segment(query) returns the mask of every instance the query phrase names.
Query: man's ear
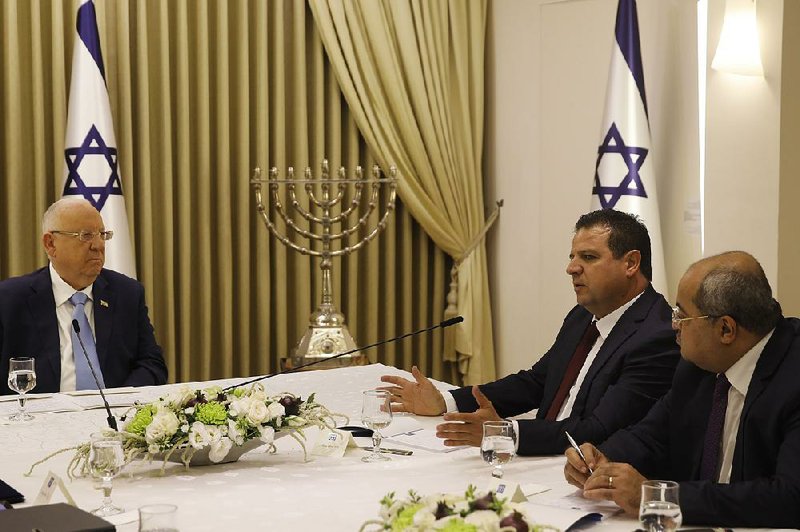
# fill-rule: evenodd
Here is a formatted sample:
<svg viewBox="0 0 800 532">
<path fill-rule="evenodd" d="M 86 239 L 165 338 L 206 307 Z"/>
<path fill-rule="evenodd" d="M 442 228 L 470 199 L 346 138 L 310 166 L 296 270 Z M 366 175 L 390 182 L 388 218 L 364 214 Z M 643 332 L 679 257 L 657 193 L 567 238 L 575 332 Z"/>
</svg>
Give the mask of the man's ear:
<svg viewBox="0 0 800 532">
<path fill-rule="evenodd" d="M 724 344 L 728 345 L 732 344 L 736 337 L 738 330 L 738 325 L 732 317 L 726 315 L 719 318 L 720 341 Z"/>
<path fill-rule="evenodd" d="M 641 263 L 641 252 L 638 250 L 631 250 L 625 254 L 624 258 L 626 269 L 626 273 L 628 277 L 632 277 L 640 271 Z"/>
<path fill-rule="evenodd" d="M 45 251 L 49 258 L 55 256 L 55 250 L 54 235 L 51 233 L 44 233 L 42 237 L 42 243 Z"/>
</svg>

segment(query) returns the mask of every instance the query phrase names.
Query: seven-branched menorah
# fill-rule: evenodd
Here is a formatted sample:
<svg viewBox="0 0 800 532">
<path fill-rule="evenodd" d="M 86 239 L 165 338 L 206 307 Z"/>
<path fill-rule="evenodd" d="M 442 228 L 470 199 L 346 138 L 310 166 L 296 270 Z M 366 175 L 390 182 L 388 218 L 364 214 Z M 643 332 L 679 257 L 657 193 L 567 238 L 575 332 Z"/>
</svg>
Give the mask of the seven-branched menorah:
<svg viewBox="0 0 800 532">
<path fill-rule="evenodd" d="M 286 246 L 302 254 L 321 258 L 320 269 L 322 273 L 322 292 L 320 306 L 312 313 L 307 330 L 285 364 L 290 367 L 326 358 L 357 347 L 346 326 L 344 315 L 333 305 L 331 274 L 332 258 L 353 253 L 374 238 L 385 228 L 387 220 L 395 205 L 397 179 L 395 166 L 390 167 L 390 178 L 382 177 L 378 165 L 373 166 L 372 177 L 364 178 L 361 166 L 356 166 L 353 178 L 347 178 L 344 167 L 339 168 L 337 179 L 331 178 L 327 159 L 322 161 L 320 178 L 313 178 L 310 167 L 306 167 L 303 179 L 295 179 L 293 167 L 288 167 L 288 179 L 279 179 L 277 167 L 271 168 L 268 180 L 262 179 L 260 168 L 256 168 L 251 183 L 254 190 L 258 212 L 270 232 Z M 388 198 L 377 225 L 351 246 L 349 239 L 367 227 L 369 218 L 378 205 L 380 189 L 388 185 Z M 281 233 L 273 221 L 263 200 L 262 186 L 265 182 L 269 185 L 274 210 L 285 224 L 286 234 Z M 358 352 L 318 365 L 322 367 L 366 363 L 366 358 Z M 298 199 L 296 188 L 298 184 L 303 184 L 307 200 L 304 207 Z M 293 213 L 305 220 L 309 227 L 305 229 L 296 222 Z M 297 243 L 288 234 L 308 240 L 306 247 Z M 285 192 L 290 209 L 285 208 L 281 200 L 280 189 Z M 320 225 L 321 233 L 311 231 L 312 224 Z M 335 250 L 331 244 L 337 240 L 342 246 Z M 370 190 L 368 199 L 362 193 L 366 186 Z M 345 193 L 349 189 L 350 202 L 345 202 Z M 333 232 L 333 226 L 337 226 L 339 232 Z"/>
</svg>

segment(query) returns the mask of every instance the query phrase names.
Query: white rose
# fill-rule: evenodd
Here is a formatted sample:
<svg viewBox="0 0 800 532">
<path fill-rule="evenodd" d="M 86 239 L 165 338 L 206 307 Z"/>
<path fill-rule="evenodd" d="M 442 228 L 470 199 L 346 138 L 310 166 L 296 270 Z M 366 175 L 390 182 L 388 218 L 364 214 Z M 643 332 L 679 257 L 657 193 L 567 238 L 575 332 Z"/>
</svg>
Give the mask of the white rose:
<svg viewBox="0 0 800 532">
<path fill-rule="evenodd" d="M 244 442 L 244 432 L 238 429 L 236 420 L 228 419 L 228 437 L 232 439 L 236 445 L 242 445 Z"/>
<path fill-rule="evenodd" d="M 475 525 L 480 531 L 491 532 L 499 532 L 500 530 L 498 514 L 491 510 L 479 510 L 468 515 L 464 519 L 465 523 Z"/>
<path fill-rule="evenodd" d="M 267 407 L 268 411 L 268 419 L 270 420 L 285 416 L 285 409 L 283 405 L 278 402 L 273 402 Z"/>
<path fill-rule="evenodd" d="M 222 439 L 224 435 L 221 428 L 217 426 L 207 426 L 206 429 L 208 433 L 210 442 L 212 445 L 218 442 Z"/>
<path fill-rule="evenodd" d="M 246 420 L 253 425 L 258 425 L 266 421 L 269 413 L 265 402 L 253 400 L 245 414 Z"/>
<path fill-rule="evenodd" d="M 175 434 L 180 424 L 176 414 L 168 410 L 158 410 L 153 418 L 151 422 L 147 427 L 145 431 L 145 438 L 147 442 L 153 442 L 168 438 Z"/>
<path fill-rule="evenodd" d="M 427 529 L 427 527 L 431 527 L 436 521 L 435 515 L 427 508 L 421 508 L 414 514 L 413 519 L 413 524 L 423 530 Z"/>
<path fill-rule="evenodd" d="M 251 405 L 252 399 L 248 397 L 243 397 L 232 400 L 229 404 L 229 413 L 234 417 L 240 417 L 246 415 Z"/>
<path fill-rule="evenodd" d="M 220 437 L 217 441 L 213 441 L 210 446 L 209 459 L 213 462 L 217 463 L 225 458 L 232 446 L 232 441 L 226 437 Z"/>
<path fill-rule="evenodd" d="M 259 426 L 260 434 L 260 440 L 267 444 L 271 444 L 274 440 L 275 431 L 272 427 L 266 426 Z"/>
<path fill-rule="evenodd" d="M 212 441 L 205 425 L 199 421 L 195 421 L 192 425 L 188 436 L 190 445 L 196 449 L 201 449 L 207 446 Z"/>
</svg>

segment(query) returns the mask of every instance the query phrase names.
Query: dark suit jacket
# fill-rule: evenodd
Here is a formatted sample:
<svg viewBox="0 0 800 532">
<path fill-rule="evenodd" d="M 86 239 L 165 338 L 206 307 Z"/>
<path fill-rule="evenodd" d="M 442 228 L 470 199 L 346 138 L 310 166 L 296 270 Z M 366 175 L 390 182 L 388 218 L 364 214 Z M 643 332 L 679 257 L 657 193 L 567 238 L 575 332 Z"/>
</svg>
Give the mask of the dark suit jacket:
<svg viewBox="0 0 800 532">
<path fill-rule="evenodd" d="M 601 442 L 614 432 L 639 421 L 669 388 L 675 367 L 680 357 L 671 323 L 671 309 L 663 297 L 649 285 L 636 302 L 622 315 L 597 354 L 578 393 L 570 417 L 561 421 L 547 421 L 544 417 L 553 400 L 568 364 L 593 315 L 580 306 L 574 307 L 566 317 L 553 346 L 532 368 L 479 387 L 492 402 L 499 415 L 505 417 L 517 415 L 538 408 L 537 420 L 519 420 L 519 455 L 561 454 L 569 445 L 564 434 L 567 430 L 579 442 Z M 470 412 L 478 408 L 469 386 L 451 391 L 461 412 Z"/>
<path fill-rule="evenodd" d="M 93 285 L 94 315 L 97 351 L 106 387 L 157 385 L 166 383 L 167 371 L 161 349 L 156 342 L 145 303 L 143 286 L 135 280 L 113 271 L 103 269 Z M 58 392 L 60 387 L 60 345 L 55 305 L 49 269 L 45 267 L 33 273 L 0 282 L 0 369 L 4 378 L 0 382 L 0 394 L 11 394 L 7 384 L 9 358 L 16 356 L 29 356 L 36 359 L 37 385 L 33 392 Z M 99 304 L 104 300 L 108 305 Z"/>
<path fill-rule="evenodd" d="M 600 448 L 610 460 L 630 463 L 647 477 L 676 480 L 680 483 L 680 502 L 685 524 L 700 525 L 800 528 L 800 383 L 800 320 L 782 318 L 757 363 L 744 403 L 734 451 L 730 485 L 698 480 L 705 433 L 715 384 L 715 374 L 702 370 L 686 360 L 679 363 L 671 390 L 640 423 L 611 437 Z"/>
</svg>

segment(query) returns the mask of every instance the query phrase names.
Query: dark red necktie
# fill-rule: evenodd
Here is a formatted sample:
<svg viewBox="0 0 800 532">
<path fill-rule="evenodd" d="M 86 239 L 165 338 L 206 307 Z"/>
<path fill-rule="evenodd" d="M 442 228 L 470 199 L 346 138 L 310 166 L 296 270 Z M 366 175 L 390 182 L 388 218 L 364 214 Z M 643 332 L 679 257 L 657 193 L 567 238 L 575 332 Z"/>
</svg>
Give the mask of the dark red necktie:
<svg viewBox="0 0 800 532">
<path fill-rule="evenodd" d="M 586 359 L 594 344 L 599 336 L 599 332 L 594 319 L 587 328 L 574 353 L 571 358 L 563 377 L 562 381 L 548 410 L 545 419 L 552 421 L 556 419 L 567 396 L 570 390 L 574 384 Z"/>
<path fill-rule="evenodd" d="M 724 374 L 720 373 L 717 377 L 714 392 L 712 406 L 709 416 L 707 429 L 705 437 L 701 465 L 700 479 L 717 482 L 717 473 L 719 462 L 720 450 L 728 399 L 728 390 L 732 386 Z"/>
</svg>

